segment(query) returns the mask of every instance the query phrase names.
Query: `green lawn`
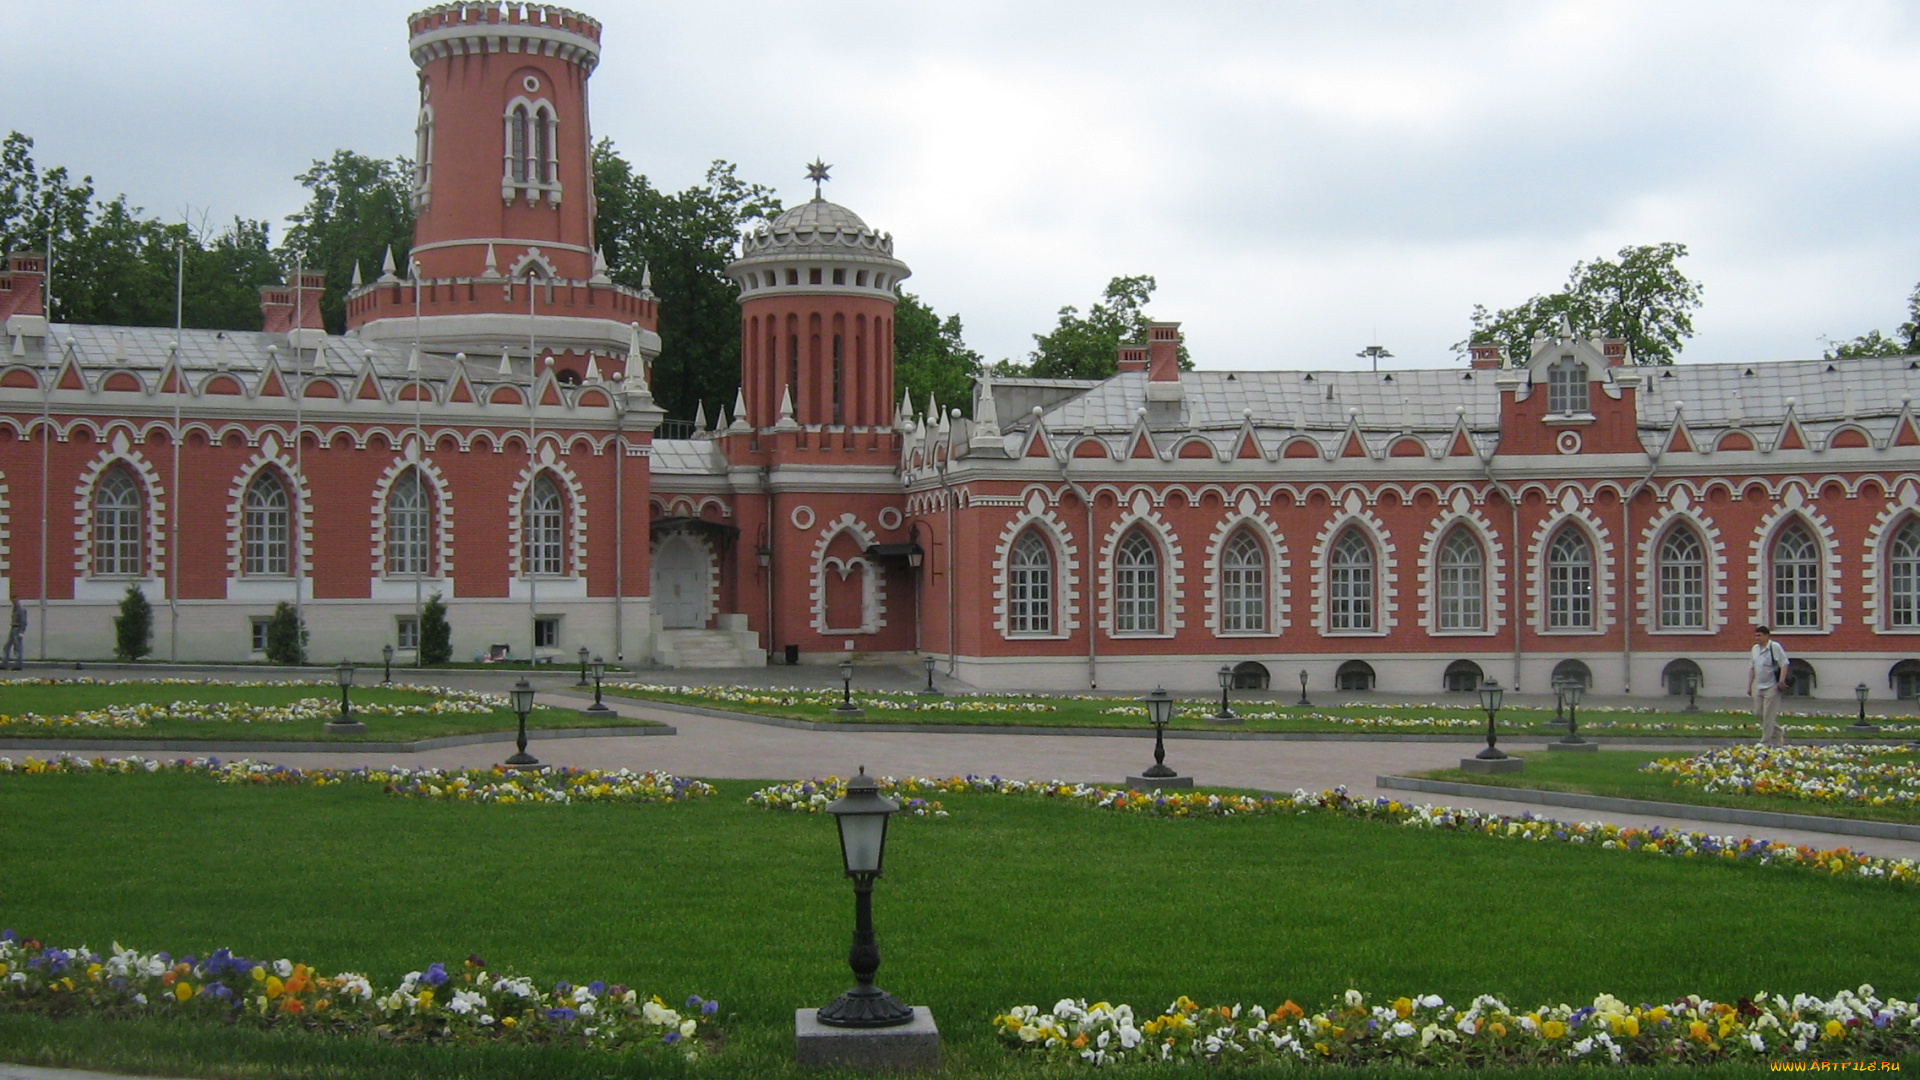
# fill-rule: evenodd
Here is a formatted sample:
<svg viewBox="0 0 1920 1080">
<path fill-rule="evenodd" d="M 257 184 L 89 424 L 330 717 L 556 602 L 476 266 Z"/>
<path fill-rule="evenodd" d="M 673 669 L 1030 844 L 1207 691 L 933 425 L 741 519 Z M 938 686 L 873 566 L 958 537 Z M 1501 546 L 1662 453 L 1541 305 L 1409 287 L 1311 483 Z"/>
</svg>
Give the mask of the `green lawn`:
<svg viewBox="0 0 1920 1080">
<path fill-rule="evenodd" d="M 486 712 L 403 716 L 359 715 L 369 730 L 363 734 L 343 735 L 326 732 L 324 722 L 338 713 L 338 685 L 291 686 L 187 685 L 146 682 L 93 683 L 77 681 L 45 685 L 29 682 L 0 684 L 0 716 L 17 722 L 0 722 L 0 753 L 4 753 L 6 739 L 49 738 L 240 741 L 409 741 L 440 736 L 514 730 L 517 716 L 504 705 Z M 325 715 L 284 721 L 247 722 L 156 717 L 139 726 L 101 726 L 18 722 L 26 713 L 51 718 L 120 706 L 146 704 L 234 702 L 281 707 L 307 698 L 326 702 Z M 538 708 L 528 716 L 528 727 L 550 729 L 638 725 L 643 721 L 615 718 L 594 720 L 572 709 Z M 359 705 L 420 705 L 436 700 L 432 693 L 375 687 L 354 687 L 351 700 Z"/>
<path fill-rule="evenodd" d="M 1769 796 L 1712 793 L 1681 783 L 1669 775 L 1640 772 L 1640 766 L 1655 759 L 1686 757 L 1685 753 L 1624 750 L 1603 750 L 1592 753 L 1554 753 L 1542 751 L 1519 754 L 1527 761 L 1523 773 L 1481 774 L 1448 769 L 1419 773 L 1421 777 L 1439 780 L 1743 809 L 1920 824 L 1920 808 L 1895 806 L 1873 807 Z"/>
<path fill-rule="evenodd" d="M 1528 1003 L 1589 1000 L 1603 990 L 1637 1002 L 1696 992 L 1724 1001 L 1761 990 L 1824 994 L 1871 981 L 1883 995 L 1920 993 L 1920 937 L 1888 929 L 1911 925 L 1920 895 L 1911 887 L 1802 872 L 1428 832 L 1322 815 L 1168 820 L 1023 797 L 945 795 L 951 818 L 896 820 L 876 904 L 886 989 L 935 1010 L 954 1075 L 1042 1074 L 1001 1055 L 986 1022 L 1005 1006 L 1088 995 L 1156 1011 L 1182 992 L 1204 1001 L 1324 1004 L 1352 985 L 1376 994 L 1437 993 L 1458 1002 L 1489 991 Z M 199 952 L 224 944 L 246 954 L 366 971 L 378 982 L 472 953 L 543 979 L 621 981 L 674 1002 L 693 992 L 721 1001 L 731 1040 L 698 1072 L 732 1077 L 792 1075 L 791 1010 L 824 1003 L 850 983 L 844 963 L 852 909 L 830 820 L 744 806 L 751 783 L 721 782 L 718 797 L 679 805 L 498 806 L 396 799 L 369 785 L 256 788 L 164 775 L 11 776 L 0 782 L 0 846 L 13 872 L 0 877 L 0 923 L 51 942 Z M 641 1064 L 542 1047 L 487 1047 L 426 1054 L 421 1049 L 149 1023 L 64 1023 L 0 1016 L 0 1058 L 196 1075 L 358 1076 L 461 1075 L 481 1077 L 633 1075 Z"/>
<path fill-rule="evenodd" d="M 740 686 L 676 687 L 645 683 L 615 683 L 604 688 L 607 695 L 816 722 L 951 725 L 1146 728 L 1145 711 L 1134 696 L 954 695 L 924 698 L 912 693 L 852 694 L 864 716 L 848 718 L 832 710 L 842 700 L 840 691 L 766 689 Z M 1296 706 L 1283 700 L 1257 701 L 1236 697 L 1232 707 L 1243 723 L 1224 727 L 1207 719 L 1218 710 L 1218 697 L 1181 699 L 1169 729 L 1286 732 L 1476 735 L 1485 731 L 1485 714 L 1459 694 L 1459 702 L 1411 705 Z M 1757 738 L 1758 727 L 1746 712 L 1685 712 L 1598 708 L 1579 711 L 1580 731 L 1609 738 Z M 1500 731 L 1510 734 L 1551 732 L 1552 710 L 1509 706 L 1499 713 Z M 1784 721 L 1791 736 L 1832 739 L 1851 717 L 1790 717 Z M 1920 737 L 1920 720 L 1896 716 L 1882 723 L 1886 738 Z"/>
</svg>

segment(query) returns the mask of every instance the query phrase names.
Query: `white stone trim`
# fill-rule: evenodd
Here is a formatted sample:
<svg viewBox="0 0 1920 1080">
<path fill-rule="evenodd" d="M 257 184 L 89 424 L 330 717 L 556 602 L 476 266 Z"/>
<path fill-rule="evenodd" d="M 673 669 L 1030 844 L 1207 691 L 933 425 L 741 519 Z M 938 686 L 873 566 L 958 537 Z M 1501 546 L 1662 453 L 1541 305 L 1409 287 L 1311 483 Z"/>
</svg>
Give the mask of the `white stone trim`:
<svg viewBox="0 0 1920 1080">
<path fill-rule="evenodd" d="M 1705 517 L 1685 488 L 1676 486 L 1667 493 L 1668 507 L 1648 521 L 1642 531 L 1640 548 L 1641 586 L 1637 591 L 1641 626 L 1648 634 L 1668 636 L 1717 633 L 1729 624 L 1727 615 L 1729 584 L 1727 580 L 1726 545 L 1724 537 L 1711 518 Z M 1683 523 L 1692 528 L 1701 541 L 1704 554 L 1705 626 L 1701 628 L 1664 628 L 1659 625 L 1659 549 L 1671 527 Z"/>
<path fill-rule="evenodd" d="M 1753 620 L 1756 625 L 1773 625 L 1771 614 L 1771 549 L 1778 534 L 1790 518 L 1797 518 L 1808 526 L 1820 546 L 1819 561 L 1823 574 L 1823 604 L 1820 624 L 1814 627 L 1775 627 L 1776 633 L 1799 634 L 1826 634 L 1845 621 L 1840 614 L 1839 549 L 1835 531 L 1824 515 L 1808 505 L 1801 487 L 1789 481 L 1774 507 L 1761 517 L 1750 545 L 1748 570 Z"/>
<path fill-rule="evenodd" d="M 258 450 L 234 477 L 229 489 L 228 523 L 229 581 L 254 580 L 285 582 L 295 579 L 311 580 L 313 574 L 311 492 L 308 482 L 285 453 L 276 434 L 268 433 L 262 439 Z M 289 553 L 289 573 L 283 576 L 247 575 L 244 571 L 244 523 L 246 491 L 263 470 L 277 471 L 297 505 L 290 507 L 290 540 L 297 548 Z M 295 557 L 300 572 L 294 573 Z"/>
<path fill-rule="evenodd" d="M 10 602 L 10 522 L 8 488 L 4 478 L 4 472 L 0 472 L 0 603 Z"/>
<path fill-rule="evenodd" d="M 833 636 L 876 633 L 886 625 L 884 579 L 863 555 L 850 560 L 830 559 L 826 553 L 841 532 L 851 533 L 860 552 L 876 542 L 871 528 L 851 513 L 844 513 L 821 529 L 813 551 L 811 600 L 813 629 L 822 636 Z M 857 570 L 862 576 L 862 624 L 857 628 L 837 628 L 827 626 L 827 572 L 830 567 L 843 577 Z"/>
<path fill-rule="evenodd" d="M 108 446 L 83 468 L 74 490 L 74 568 L 76 580 L 93 580 L 91 550 L 93 492 L 101 476 L 117 463 L 125 464 L 143 487 L 143 507 L 145 514 L 146 561 L 140 580 L 148 582 L 164 581 L 167 574 L 165 533 L 168 525 L 166 493 L 158 472 L 140 451 L 134 448 L 124 431 L 114 433 Z M 115 582 L 135 580 L 116 576 L 102 579 Z"/>
<path fill-rule="evenodd" d="M 1418 554 L 1417 584 L 1422 624 L 1430 636 L 1445 638 L 1475 638 L 1496 636 L 1505 625 L 1507 616 L 1506 557 L 1496 526 L 1462 493 L 1456 495 L 1451 511 L 1437 517 L 1422 538 Z M 1483 626 L 1479 629 L 1442 629 L 1439 624 L 1437 560 L 1444 540 L 1456 528 L 1466 528 L 1475 535 L 1480 545 L 1483 559 Z"/>
<path fill-rule="evenodd" d="M 999 535 L 994 556 L 994 624 L 1004 640 L 1059 640 L 1067 638 L 1080 627 L 1080 594 L 1079 552 L 1071 531 L 1037 491 L 1029 496 L 1026 511 L 1011 518 Z M 1008 562 L 1014 541 L 1029 528 L 1038 529 L 1048 537 L 1054 558 L 1053 607 L 1053 631 L 1045 634 L 1014 634 L 1009 631 L 1008 590 Z"/>
<path fill-rule="evenodd" d="M 1546 516 L 1533 533 L 1526 551 L 1532 581 L 1527 603 L 1529 621 L 1537 634 L 1555 637 L 1590 637 L 1606 633 L 1612 626 L 1616 617 L 1614 553 L 1616 547 L 1606 526 L 1573 488 L 1563 492 L 1558 511 Z M 1570 523 L 1586 532 L 1593 554 L 1593 625 L 1588 628 L 1547 629 L 1547 560 L 1549 540 Z"/>
<path fill-rule="evenodd" d="M 1319 636 L 1333 638 L 1358 638 L 1381 637 L 1391 632 L 1397 622 L 1398 601 L 1396 549 L 1385 523 L 1370 510 L 1357 492 L 1349 492 L 1341 508 L 1337 508 L 1317 535 L 1313 546 L 1313 625 Z M 1371 631 L 1330 630 L 1329 597 L 1330 547 L 1349 525 L 1360 528 L 1372 540 L 1375 556 L 1374 606 L 1375 624 Z"/>
<path fill-rule="evenodd" d="M 585 580 L 587 572 L 585 531 L 586 521 L 586 497 L 581 483 L 566 463 L 557 456 L 550 443 L 541 447 L 535 465 L 523 466 L 510 493 L 509 510 L 509 550 L 508 568 L 510 580 L 522 580 L 524 508 L 525 496 L 536 475 L 543 471 L 552 473 L 560 482 L 567 504 L 568 537 L 565 546 L 569 558 L 561 578 Z M 541 580 L 551 580 L 543 575 Z"/>
<path fill-rule="evenodd" d="M 452 487 L 430 457 L 422 455 L 417 441 L 408 439 L 402 454 L 389 463 L 374 487 L 370 519 L 372 528 L 371 573 L 376 582 L 386 580 L 386 510 L 391 487 L 407 469 L 417 467 L 433 493 L 434 533 L 434 561 L 425 580 L 452 581 L 454 562 Z M 410 588 L 414 578 L 405 576 L 389 580 L 406 582 Z M 515 514 L 511 529 L 517 537 L 519 517 Z"/>
<path fill-rule="evenodd" d="M 1250 494 L 1243 494 L 1237 509 L 1221 519 L 1209 540 L 1205 568 L 1205 598 L 1209 626 L 1216 637 L 1239 639 L 1246 638 L 1277 638 L 1290 624 L 1290 565 L 1287 547 L 1280 527 L 1259 505 Z M 1221 577 L 1224 545 L 1241 528 L 1249 529 L 1264 545 L 1267 558 L 1266 579 L 1267 607 L 1266 629 L 1259 631 L 1225 631 L 1222 606 Z"/>
<path fill-rule="evenodd" d="M 1890 503 L 1881 510 L 1866 533 L 1863 546 L 1863 578 L 1864 584 L 1863 621 L 1877 632 L 1901 635 L 1920 633 L 1920 627 L 1895 627 L 1888 624 L 1885 606 L 1881 604 L 1886 586 L 1883 570 L 1887 563 L 1886 545 L 1910 517 L 1920 517 L 1920 490 L 1911 479 L 1902 482 L 1890 495 Z M 0 488 L 0 510 L 4 509 L 3 499 L 4 491 Z M 0 571 L 4 571 L 4 563 L 0 561 Z M 4 532 L 0 530 L 0 539 L 4 539 Z"/>
<path fill-rule="evenodd" d="M 1135 491 L 1129 510 L 1123 512 L 1108 530 L 1100 551 L 1101 580 L 1099 621 L 1106 634 L 1115 639 L 1141 639 L 1174 638 L 1184 626 L 1184 583 L 1182 549 L 1177 534 L 1149 500 L 1147 492 Z M 1155 538 L 1162 561 L 1162 569 L 1157 598 L 1160 627 L 1157 631 L 1117 633 L 1115 629 L 1114 580 L 1114 560 L 1120 540 L 1136 526 L 1144 528 Z"/>
</svg>

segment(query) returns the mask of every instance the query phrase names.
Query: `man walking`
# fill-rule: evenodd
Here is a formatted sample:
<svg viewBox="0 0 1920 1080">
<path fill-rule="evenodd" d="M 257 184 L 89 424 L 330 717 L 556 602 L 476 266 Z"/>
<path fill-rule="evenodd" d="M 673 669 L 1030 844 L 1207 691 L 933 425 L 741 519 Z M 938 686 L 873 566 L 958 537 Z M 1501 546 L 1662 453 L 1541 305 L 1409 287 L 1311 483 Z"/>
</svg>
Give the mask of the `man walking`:
<svg viewBox="0 0 1920 1080">
<path fill-rule="evenodd" d="M 17 597 L 13 600 L 9 626 L 9 630 L 4 653 L 0 653 L 0 669 L 5 669 L 10 663 L 12 670 L 21 670 L 23 666 L 24 644 L 28 622 L 27 609 L 21 600 Z"/>
<path fill-rule="evenodd" d="M 1762 625 L 1755 628 L 1759 641 L 1751 650 L 1748 690 L 1753 702 L 1753 711 L 1761 727 L 1761 745 L 1784 746 L 1786 742 L 1784 732 L 1778 721 L 1784 691 L 1789 680 L 1789 661 L 1783 646 L 1773 640 L 1769 626 Z"/>
</svg>

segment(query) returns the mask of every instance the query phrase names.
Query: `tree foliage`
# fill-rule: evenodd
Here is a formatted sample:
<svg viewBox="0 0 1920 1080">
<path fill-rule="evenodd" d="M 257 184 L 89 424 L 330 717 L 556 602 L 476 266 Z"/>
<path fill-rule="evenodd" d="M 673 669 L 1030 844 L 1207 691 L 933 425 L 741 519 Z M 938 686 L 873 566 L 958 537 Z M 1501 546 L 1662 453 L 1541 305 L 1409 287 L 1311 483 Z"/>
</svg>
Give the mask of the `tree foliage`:
<svg viewBox="0 0 1920 1080">
<path fill-rule="evenodd" d="M 902 292 L 896 306 L 894 326 L 896 388 L 909 397 L 916 407 L 924 407 L 930 393 L 945 407 L 956 407 L 971 416 L 973 383 L 982 372 L 982 357 L 964 344 L 961 318 L 957 315 L 941 316 L 912 293 Z"/>
<path fill-rule="evenodd" d="M 121 660 L 130 662 L 140 660 L 150 653 L 153 618 L 152 607 L 138 584 L 129 584 L 119 607 L 119 613 L 113 620 L 115 631 L 115 656 Z"/>
<path fill-rule="evenodd" d="M 345 297 L 357 266 L 368 279 L 379 273 L 390 249 L 403 277 L 410 252 L 413 228 L 412 195 L 413 163 L 407 158 L 379 159 L 341 149 L 325 160 L 318 160 L 296 179 L 310 192 L 306 206 L 288 218 L 290 225 L 280 252 L 283 265 L 292 270 L 297 259 L 305 269 L 322 269 L 327 276 L 320 309 L 329 332 L 340 333 L 345 330 Z"/>
<path fill-rule="evenodd" d="M 447 610 L 440 593 L 435 592 L 422 609 L 419 630 L 419 659 L 422 664 L 445 664 L 452 657 L 451 630 L 447 615 Z"/>
<path fill-rule="evenodd" d="M 306 663 L 306 647 L 308 635 L 299 614 L 291 603 L 283 601 L 278 603 L 266 626 L 265 658 L 272 663 L 287 665 L 301 665 Z"/>
<path fill-rule="evenodd" d="M 1563 290 L 1533 297 L 1517 307 L 1490 312 L 1482 305 L 1474 305 L 1470 338 L 1453 346 L 1462 353 L 1472 344 L 1500 344 L 1517 363 L 1530 357 L 1534 338 L 1555 336 L 1564 320 L 1577 331 L 1624 338 L 1635 360 L 1645 364 L 1671 364 L 1686 340 L 1694 334 L 1691 313 L 1700 307 L 1703 287 L 1685 276 L 1676 265 L 1688 252 L 1685 244 L 1669 242 L 1621 248 L 1616 261 L 1603 257 L 1576 263 Z"/>
<path fill-rule="evenodd" d="M 1117 350 L 1122 343 L 1145 342 L 1150 317 L 1144 310 L 1158 284 L 1151 275 L 1112 277 L 1101 296 L 1083 316 L 1075 306 L 1061 307 L 1055 328 L 1047 334 L 1034 334 L 1036 346 L 1025 365 L 1003 360 L 994 367 L 995 374 L 1041 378 L 1101 379 L 1112 375 L 1117 371 Z M 1191 369 L 1192 364 L 1183 343 L 1178 356 L 1181 369 Z"/>
<path fill-rule="evenodd" d="M 782 204 L 769 187 L 740 180 L 733 164 L 716 160 L 708 168 L 704 181 L 673 194 L 663 191 L 626 161 L 606 138 L 594 146 L 593 163 L 597 204 L 596 235 L 614 280 L 634 288 L 641 284 L 643 271 L 650 269 L 652 288 L 659 300 L 661 351 L 653 366 L 652 394 L 672 419 L 692 419 L 701 404 L 712 418 L 733 405 L 739 385 L 740 351 L 738 288 L 725 274 L 741 229 L 779 214 Z"/>
<path fill-rule="evenodd" d="M 1850 341 L 1830 346 L 1826 355 L 1830 359 L 1920 354 L 1920 284 L 1917 284 L 1909 299 L 1908 320 L 1889 335 L 1875 329 Z"/>
</svg>

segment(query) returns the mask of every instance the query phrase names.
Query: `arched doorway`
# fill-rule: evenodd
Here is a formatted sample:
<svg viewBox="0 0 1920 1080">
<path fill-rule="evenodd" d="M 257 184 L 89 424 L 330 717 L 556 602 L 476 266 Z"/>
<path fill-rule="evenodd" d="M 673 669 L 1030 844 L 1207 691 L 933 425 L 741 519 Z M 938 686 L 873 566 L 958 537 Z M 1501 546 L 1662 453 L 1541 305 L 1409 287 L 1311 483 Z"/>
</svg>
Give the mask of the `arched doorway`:
<svg viewBox="0 0 1920 1080">
<path fill-rule="evenodd" d="M 1243 661 L 1232 668 L 1232 688 L 1239 690 L 1268 690 L 1270 686 L 1270 673 L 1264 665 L 1255 661 Z"/>
<path fill-rule="evenodd" d="M 1484 673 L 1477 663 L 1464 659 L 1457 659 L 1448 665 L 1443 676 L 1445 690 L 1449 692 L 1476 692 L 1484 680 Z"/>
<path fill-rule="evenodd" d="M 674 532 L 662 538 L 655 549 L 652 568 L 653 602 L 664 629 L 704 629 L 708 620 L 708 590 L 709 558 L 705 545 L 686 532 Z"/>
</svg>

